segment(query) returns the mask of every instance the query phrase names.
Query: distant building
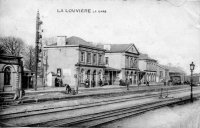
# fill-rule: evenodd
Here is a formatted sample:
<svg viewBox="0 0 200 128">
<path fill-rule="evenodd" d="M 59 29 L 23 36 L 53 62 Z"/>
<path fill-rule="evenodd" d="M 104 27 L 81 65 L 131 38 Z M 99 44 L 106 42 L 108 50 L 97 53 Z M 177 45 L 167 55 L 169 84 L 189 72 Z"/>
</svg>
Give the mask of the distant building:
<svg viewBox="0 0 200 128">
<path fill-rule="evenodd" d="M 199 84 L 200 82 L 200 73 L 194 73 L 192 79 L 193 83 L 195 84 Z M 186 75 L 184 78 L 184 82 L 190 83 L 191 81 L 191 75 Z"/>
<path fill-rule="evenodd" d="M 169 66 L 164 66 L 169 70 L 169 74 L 170 80 L 171 81 L 173 85 L 180 84 L 184 83 L 185 79 L 184 81 L 185 77 L 185 73 L 181 68 L 177 67 Z"/>
<path fill-rule="evenodd" d="M 156 82 L 157 66 L 157 60 L 151 58 L 146 54 L 140 54 L 139 59 L 139 68 L 141 72 L 143 72 L 144 75 L 141 76 L 141 83 L 149 82 L 150 83 L 154 83 Z"/>
<path fill-rule="evenodd" d="M 24 68 L 23 73 L 23 78 L 22 76 L 23 81 L 22 86 L 23 89 L 29 89 L 34 87 L 33 83 L 34 85 L 34 74 L 36 73 L 28 69 Z"/>
<path fill-rule="evenodd" d="M 0 58 L 0 91 L 5 91 L 5 92 L 9 91 L 13 91 L 17 89 L 21 89 L 22 85 L 21 83 L 22 77 L 21 72 L 22 74 L 22 63 L 21 58 L 23 57 L 11 56 L 5 55 L 1 55 Z"/>
<path fill-rule="evenodd" d="M 166 83 L 170 80 L 169 73 L 169 69 L 167 68 L 163 65 L 157 64 L 157 73 L 156 82 L 161 83 Z"/>
<path fill-rule="evenodd" d="M 74 88 L 78 86 L 85 86 L 86 81 L 88 81 L 88 87 L 92 87 L 97 86 L 101 78 L 102 81 L 103 79 L 105 67 L 104 59 L 106 50 L 96 47 L 91 43 L 87 42 L 84 40 L 78 37 L 74 37 L 67 38 L 64 36 L 59 36 L 56 43 L 49 46 L 45 46 L 44 49 L 44 53 L 46 57 L 46 62 L 44 62 L 44 63 L 46 67 L 46 73 L 45 73 L 47 78 L 52 78 L 54 78 L 49 76 L 52 72 L 57 73 L 57 77 L 60 81 L 62 79 L 63 84 L 69 84 L 69 85 L 74 87 Z M 52 83 L 52 79 L 50 80 L 47 79 L 47 83 L 53 86 L 56 84 Z"/>
<path fill-rule="evenodd" d="M 137 49 L 134 44 L 107 44 L 102 46 L 104 47 L 102 48 L 106 49 L 105 58 L 105 62 L 106 66 L 105 71 L 105 75 L 106 81 L 110 81 L 107 83 L 112 84 L 119 84 L 119 80 L 123 80 L 124 81 L 127 79 L 131 85 L 136 85 L 138 80 L 139 70 L 138 65 L 138 61 L 139 53 Z"/>
</svg>

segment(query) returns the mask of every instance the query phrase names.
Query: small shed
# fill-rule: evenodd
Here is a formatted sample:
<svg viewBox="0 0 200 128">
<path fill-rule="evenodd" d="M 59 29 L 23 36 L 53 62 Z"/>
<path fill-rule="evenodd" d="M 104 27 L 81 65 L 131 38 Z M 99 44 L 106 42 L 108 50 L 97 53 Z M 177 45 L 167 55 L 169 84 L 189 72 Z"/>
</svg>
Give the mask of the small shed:
<svg viewBox="0 0 200 128">
<path fill-rule="evenodd" d="M 55 85 L 55 79 L 57 75 L 57 74 L 53 72 L 49 72 L 48 74 L 47 72 L 47 86 L 50 87 L 54 87 Z"/>
<path fill-rule="evenodd" d="M 21 58 L 22 60 L 22 57 L 14 56 L 4 55 L 0 55 L 0 90 L 3 91 L 8 92 L 16 90 L 17 88 L 20 89 L 21 89 L 22 81 L 22 66 L 23 64 Z"/>
</svg>

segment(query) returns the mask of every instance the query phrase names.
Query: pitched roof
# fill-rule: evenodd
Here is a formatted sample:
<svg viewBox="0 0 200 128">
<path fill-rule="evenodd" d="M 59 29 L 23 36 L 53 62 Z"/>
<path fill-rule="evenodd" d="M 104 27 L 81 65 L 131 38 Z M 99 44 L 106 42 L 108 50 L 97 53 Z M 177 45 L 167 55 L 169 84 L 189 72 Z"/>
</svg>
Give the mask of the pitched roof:
<svg viewBox="0 0 200 128">
<path fill-rule="evenodd" d="M 90 42 L 88 42 L 79 37 L 73 36 L 66 39 L 66 45 L 82 45 L 91 46 L 95 46 Z"/>
<path fill-rule="evenodd" d="M 133 44 L 111 44 L 110 47 L 110 51 L 113 52 L 124 52 Z"/>
<path fill-rule="evenodd" d="M 169 68 L 169 72 L 174 72 L 184 74 L 186 73 L 181 69 L 177 67 L 167 67 Z"/>
<path fill-rule="evenodd" d="M 70 36 L 72 37 L 66 38 L 65 43 L 65 45 L 82 45 L 87 46 L 100 48 L 96 46 L 91 42 L 86 41 L 79 37 L 74 36 Z M 55 38 L 51 38 L 55 40 L 54 41 L 50 40 L 50 42 L 48 46 L 57 46 L 57 40 L 56 42 Z"/>
<path fill-rule="evenodd" d="M 165 65 L 157 64 L 157 66 L 161 67 L 161 68 L 169 70 Z"/>
<path fill-rule="evenodd" d="M 108 53 L 109 52 L 126 52 L 128 49 L 129 48 L 132 46 L 134 46 L 135 48 L 135 45 L 133 44 L 97 44 L 96 46 L 100 48 L 106 49 Z M 138 53 L 139 53 L 137 49 L 136 47 L 136 50 Z M 105 48 L 108 46 L 110 48 Z"/>
<path fill-rule="evenodd" d="M 177 73 L 186 74 L 184 70 L 180 67 L 176 67 L 163 65 L 161 65 L 169 70 L 169 72 L 173 73 Z"/>
<path fill-rule="evenodd" d="M 152 59 L 152 58 L 147 55 L 149 54 L 142 54 L 142 52 L 139 56 L 139 59 L 142 60 L 149 60 L 158 61 L 154 59 Z"/>
</svg>

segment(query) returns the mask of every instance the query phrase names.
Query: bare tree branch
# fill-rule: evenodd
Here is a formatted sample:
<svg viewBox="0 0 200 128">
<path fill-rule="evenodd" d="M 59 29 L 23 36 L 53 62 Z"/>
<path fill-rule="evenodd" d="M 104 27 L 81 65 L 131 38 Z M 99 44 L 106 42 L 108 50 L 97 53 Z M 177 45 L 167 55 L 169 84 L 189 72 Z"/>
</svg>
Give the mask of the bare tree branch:
<svg viewBox="0 0 200 128">
<path fill-rule="evenodd" d="M 21 40 L 23 39 L 12 37 L 0 37 L 0 41 L 2 44 L 2 46 L 1 47 L 5 50 L 8 55 L 18 56 L 22 56 L 22 52 L 24 51 L 25 43 Z"/>
</svg>

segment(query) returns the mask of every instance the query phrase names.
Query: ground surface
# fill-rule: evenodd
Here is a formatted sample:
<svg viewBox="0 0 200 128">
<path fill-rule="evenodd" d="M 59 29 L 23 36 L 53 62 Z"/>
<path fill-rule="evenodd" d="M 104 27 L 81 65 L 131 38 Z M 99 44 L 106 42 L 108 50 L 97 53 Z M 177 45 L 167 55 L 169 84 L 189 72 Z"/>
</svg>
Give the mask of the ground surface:
<svg viewBox="0 0 200 128">
<path fill-rule="evenodd" d="M 196 103 L 172 107 L 166 107 L 152 111 L 146 113 L 142 115 L 135 117 L 130 117 L 119 120 L 118 121 L 107 124 L 100 126 L 100 128 L 148 128 L 146 127 L 151 128 L 200 128 L 200 101 L 194 102 Z"/>
<path fill-rule="evenodd" d="M 66 106 L 66 107 L 85 104 L 91 103 L 100 102 L 107 100 L 113 99 L 118 97 L 121 96 L 121 98 L 129 97 L 130 95 L 135 96 L 142 96 L 146 94 L 152 94 L 155 92 L 147 92 L 143 94 L 144 93 L 130 93 L 128 96 L 124 95 L 124 92 L 128 92 L 127 91 L 125 87 L 119 87 L 121 88 L 116 88 L 114 89 L 110 88 L 106 88 L 102 90 L 83 90 L 82 93 L 78 94 L 79 95 L 83 94 L 87 94 L 103 92 L 118 92 L 117 96 L 111 96 L 113 95 L 106 96 L 102 95 L 98 96 L 87 97 L 74 99 L 69 99 L 53 101 L 48 101 L 39 103 L 27 104 L 28 105 L 13 106 L 3 110 L 4 111 L 0 111 L 0 114 L 12 113 L 19 112 L 25 112 L 33 110 L 49 108 L 54 108 Z M 67 97 L 72 95 L 70 94 L 66 94 L 61 91 L 65 88 L 58 88 L 56 92 L 44 93 L 43 94 L 43 89 L 41 93 L 34 93 L 34 91 L 28 92 L 28 93 L 25 97 L 25 99 L 41 99 L 59 97 Z M 161 88 L 156 86 L 157 87 L 143 87 L 137 88 L 139 87 L 130 88 L 129 92 L 130 91 L 136 90 L 144 90 L 144 89 L 148 90 L 154 88 Z M 166 92 L 165 90 L 164 92 Z"/>
<path fill-rule="evenodd" d="M 110 104 L 106 105 L 93 107 L 80 109 L 78 110 L 72 110 L 64 112 L 60 112 L 46 115 L 42 115 L 39 119 L 38 116 L 34 116 L 30 118 L 26 118 L 18 119 L 7 121 L 8 124 L 20 124 L 24 125 L 35 122 L 36 123 L 43 121 L 45 121 L 65 118 L 69 117 L 73 117 L 77 116 L 90 114 L 95 113 L 112 110 L 131 106 L 138 105 L 144 103 L 150 103 L 150 102 L 162 100 L 163 99 L 159 99 L 159 97 L 153 97 L 155 98 L 150 98 L 140 99 L 124 102 L 114 104 Z M 43 102 L 41 103 L 33 104 L 18 106 L 11 107 L 1 111 L 1 114 L 11 113 L 20 112 L 26 112 L 34 110 L 50 108 L 64 107 L 68 108 L 72 108 L 78 105 L 86 105 L 90 103 L 101 102 L 111 99 L 120 98 L 118 97 L 104 97 L 100 96 L 102 97 L 88 97 L 72 100 L 53 101 Z M 186 92 L 174 94 L 170 94 L 168 98 L 172 98 L 186 96 L 190 95 L 190 89 Z M 142 93 L 121 96 L 119 97 L 122 98 L 133 96 L 139 96 L 147 94 L 152 94 L 156 92 L 150 92 L 146 91 L 148 92 Z M 52 94 L 46 93 L 38 93 L 37 96 L 39 95 L 44 96 L 42 95 L 55 96 L 59 96 L 56 94 L 60 92 L 56 92 Z M 194 89 L 194 93 L 200 93 L 199 87 Z M 112 91 L 108 89 L 107 89 L 106 91 Z M 123 90 L 124 92 L 124 87 L 121 91 Z M 90 92 L 93 93 L 95 92 Z"/>
</svg>

